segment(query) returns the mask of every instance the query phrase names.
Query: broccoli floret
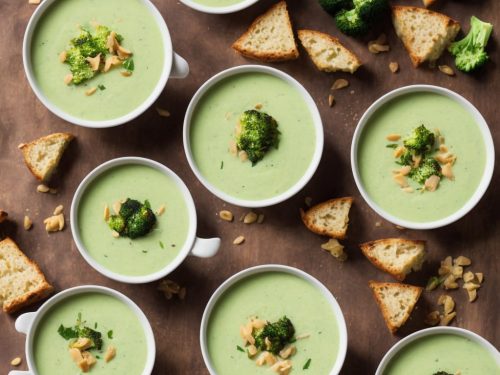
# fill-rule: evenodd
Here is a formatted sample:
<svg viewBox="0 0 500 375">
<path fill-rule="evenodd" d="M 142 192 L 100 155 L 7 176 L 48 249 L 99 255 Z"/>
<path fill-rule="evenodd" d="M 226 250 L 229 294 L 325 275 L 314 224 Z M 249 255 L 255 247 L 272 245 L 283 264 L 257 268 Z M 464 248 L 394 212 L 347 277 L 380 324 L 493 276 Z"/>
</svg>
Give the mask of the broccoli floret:
<svg viewBox="0 0 500 375">
<path fill-rule="evenodd" d="M 139 201 L 128 198 L 127 199 L 121 206 L 119 211 L 119 215 L 124 219 L 126 220 L 127 219 L 140 209 L 142 205 Z"/>
<path fill-rule="evenodd" d="M 484 51 L 492 32 L 493 26 L 492 24 L 482 21 L 473 15 L 471 18 L 471 27 L 468 34 L 461 40 L 452 43 L 449 47 L 449 51 L 455 58 L 455 63 L 458 69 L 465 72 L 469 72 L 477 69 L 485 64 L 489 59 L 489 55 Z"/>
<path fill-rule="evenodd" d="M 343 9 L 351 9 L 355 6 L 353 6 L 353 1 L 351 0 L 318 0 L 319 3 L 322 8 L 327 12 L 332 15 L 334 15 L 338 12 Z"/>
<path fill-rule="evenodd" d="M 423 125 L 422 125 L 412 130 L 414 131 L 403 141 L 405 147 L 419 154 L 421 154 L 432 149 L 435 141 L 435 137 L 434 133 L 430 131 Z"/>
<path fill-rule="evenodd" d="M 143 236 L 150 232 L 156 222 L 156 217 L 152 210 L 144 205 L 142 205 L 140 209 L 134 213 L 128 218 L 127 222 L 126 235 L 132 239 Z"/>
<path fill-rule="evenodd" d="M 409 149 L 405 149 L 403 153 L 400 157 L 398 164 L 405 166 L 408 165 L 412 165 L 413 163 L 413 154 Z"/>
<path fill-rule="evenodd" d="M 275 119 L 266 113 L 255 110 L 248 110 L 243 113 L 240 118 L 240 122 L 241 130 L 236 139 L 237 148 L 246 152 L 250 161 L 254 165 L 263 158 L 268 150 L 273 147 L 277 148 L 279 143 L 279 137 L 280 133 L 278 129 L 278 124 Z"/>
<path fill-rule="evenodd" d="M 108 226 L 113 230 L 121 234 L 123 233 L 126 227 L 126 223 L 124 218 L 122 216 L 118 215 L 113 215 L 109 217 Z"/>
<path fill-rule="evenodd" d="M 441 177 L 441 168 L 439 164 L 435 159 L 431 157 L 426 157 L 417 168 L 412 169 L 409 175 L 411 179 L 415 181 L 420 184 L 424 184 L 427 179 L 433 175 Z"/>
<path fill-rule="evenodd" d="M 70 71 L 72 74 L 72 82 L 75 84 L 79 84 L 87 80 L 92 78 L 95 74 L 85 57 L 78 48 L 74 47 L 67 51 L 66 61 L 70 66 Z"/>
<path fill-rule="evenodd" d="M 255 333 L 255 345 L 259 350 L 268 351 L 274 354 L 278 354 L 290 341 L 293 337 L 295 333 L 295 329 L 291 321 L 285 316 L 273 323 L 268 322 L 262 329 Z M 268 339 L 269 345 L 266 342 L 266 338 Z"/>
<path fill-rule="evenodd" d="M 340 10 L 335 17 L 335 21 L 337 26 L 341 32 L 347 35 L 352 36 L 360 36 L 366 33 L 369 29 L 369 25 L 360 15 L 357 9 L 356 8 L 349 10 Z"/>
<path fill-rule="evenodd" d="M 381 16 L 388 11 L 389 7 L 387 0 L 354 0 L 354 5 L 357 10 L 359 15 L 363 19 L 367 22 L 374 22 L 378 21 Z"/>
</svg>

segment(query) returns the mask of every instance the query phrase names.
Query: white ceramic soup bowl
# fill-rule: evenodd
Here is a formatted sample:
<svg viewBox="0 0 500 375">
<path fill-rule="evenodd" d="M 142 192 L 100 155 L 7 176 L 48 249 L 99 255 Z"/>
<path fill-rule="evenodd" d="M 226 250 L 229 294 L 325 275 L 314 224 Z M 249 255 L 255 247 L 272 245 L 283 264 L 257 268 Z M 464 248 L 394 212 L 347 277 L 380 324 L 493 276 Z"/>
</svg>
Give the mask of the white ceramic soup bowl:
<svg viewBox="0 0 500 375">
<path fill-rule="evenodd" d="M 375 375 L 384 375 L 384 372 L 394 357 L 406 347 L 413 342 L 424 337 L 442 334 L 451 334 L 464 337 L 478 344 L 488 352 L 496 361 L 500 368 L 500 354 L 496 348 L 484 338 L 475 333 L 465 329 L 454 327 L 442 326 L 444 327 L 433 327 L 421 330 L 414 333 L 397 342 L 385 355 L 382 359 L 376 371 Z"/>
<path fill-rule="evenodd" d="M 396 89 L 384 95 L 374 102 L 365 112 L 359 121 L 354 133 L 351 146 L 351 167 L 355 182 L 359 191 L 366 202 L 376 213 L 385 219 L 395 224 L 406 228 L 422 230 L 425 229 L 433 229 L 445 226 L 458 220 L 467 214 L 480 200 L 486 191 L 492 178 L 495 161 L 495 152 L 492 137 L 488 126 L 481 114 L 471 103 L 460 95 L 448 89 L 436 86 L 428 85 L 412 85 Z M 447 97 L 458 103 L 461 106 L 472 116 L 481 134 L 484 143 L 486 159 L 484 171 L 481 179 L 474 193 L 464 205 L 458 210 L 447 217 L 435 221 L 425 222 L 417 222 L 401 219 L 389 213 L 385 210 L 372 199 L 364 188 L 360 175 L 358 164 L 358 146 L 363 130 L 377 110 L 387 103 L 401 96 L 408 94 L 418 92 L 427 92 L 439 94 Z"/>
<path fill-rule="evenodd" d="M 150 375 L 153 369 L 156 354 L 154 334 L 147 318 L 140 308 L 130 299 L 121 293 L 112 289 L 106 287 L 91 285 L 70 288 L 55 295 L 48 300 L 35 312 L 26 313 L 19 316 L 14 324 L 17 331 L 26 335 L 25 351 L 27 364 L 29 369 L 28 371 L 11 371 L 8 375 L 37 375 L 38 373 L 35 364 L 33 348 L 35 338 L 38 325 L 49 310 L 55 305 L 70 297 L 80 294 L 91 293 L 99 293 L 113 297 L 125 304 L 137 317 L 143 329 L 146 338 L 147 352 L 146 362 L 143 371 L 140 375 Z M 75 373 L 79 372 L 75 366 Z"/>
<path fill-rule="evenodd" d="M 197 217 L 195 206 L 191 195 L 188 189 L 182 180 L 171 170 L 165 166 L 152 160 L 138 157 L 123 157 L 108 161 L 98 166 L 85 177 L 78 187 L 72 200 L 70 216 L 72 236 L 80 253 L 90 266 L 105 276 L 112 279 L 126 283 L 130 283 L 134 284 L 151 282 L 162 278 L 177 268 L 185 259 L 189 255 L 205 258 L 214 256 L 218 252 L 221 242 L 219 238 L 204 239 L 196 237 Z M 168 264 L 163 269 L 148 275 L 140 276 L 134 276 L 124 275 L 111 271 L 99 263 L 90 255 L 81 239 L 78 218 L 78 210 L 81 199 L 89 185 L 98 177 L 105 172 L 112 168 L 124 165 L 143 165 L 156 169 L 171 179 L 177 186 L 184 198 L 187 208 L 189 220 L 189 225 L 187 238 L 178 255 Z"/>
<path fill-rule="evenodd" d="M 201 4 L 193 0 L 180 0 L 182 3 L 191 8 L 204 13 L 217 14 L 225 14 L 237 12 L 246 8 L 254 4 L 260 0 L 242 0 L 238 3 L 226 6 L 212 6 Z"/>
<path fill-rule="evenodd" d="M 140 115 L 150 107 L 156 100 L 163 90 L 167 82 L 168 78 L 185 78 L 189 72 L 189 67 L 186 61 L 180 56 L 173 51 L 172 43 L 167 26 L 162 16 L 153 3 L 149 0 L 139 0 L 150 12 L 158 26 L 163 40 L 163 48 L 165 52 L 163 67 L 160 78 L 154 89 L 146 100 L 136 108 L 131 108 L 129 113 L 120 117 L 108 120 L 89 120 L 76 117 L 64 111 L 49 100 L 40 89 L 35 78 L 32 64 L 31 53 L 32 41 L 37 24 L 51 5 L 61 0 L 44 0 L 36 9 L 30 19 L 25 32 L 22 49 L 24 69 L 29 83 L 35 94 L 45 107 L 59 117 L 71 123 L 85 127 L 96 128 L 105 128 L 120 125 L 132 120 Z"/>
<path fill-rule="evenodd" d="M 232 204 L 243 207 L 251 207 L 255 208 L 271 206 L 282 202 L 296 194 L 307 184 L 314 174 L 320 162 L 323 150 L 324 143 L 323 124 L 317 107 L 313 99 L 303 86 L 296 80 L 289 75 L 277 69 L 265 66 L 257 65 L 242 65 L 225 70 L 215 75 L 208 80 L 200 87 L 191 100 L 187 109 L 184 120 L 183 135 L 184 150 L 189 164 L 193 172 L 201 183 L 212 193 L 221 199 Z M 190 135 L 191 121 L 194 113 L 199 102 L 206 93 L 215 85 L 226 78 L 244 73 L 256 73 L 254 72 L 268 74 L 276 77 L 286 82 L 299 92 L 310 111 L 312 117 L 315 133 L 315 148 L 312 159 L 307 169 L 302 177 L 292 186 L 286 191 L 276 196 L 267 199 L 257 200 L 252 200 L 242 199 L 226 193 L 215 186 L 203 176 L 195 162 L 191 148 Z"/>
<path fill-rule="evenodd" d="M 273 264 L 252 267 L 241 271 L 232 276 L 222 283 L 216 290 L 211 297 L 205 308 L 201 322 L 200 333 L 200 345 L 205 364 L 208 370 L 211 375 L 217 375 L 210 358 L 207 340 L 207 330 L 209 321 L 214 308 L 223 294 L 234 285 L 238 282 L 257 274 L 271 272 L 287 273 L 300 278 L 309 283 L 320 291 L 331 307 L 335 316 L 339 332 L 339 348 L 336 360 L 330 372 L 330 375 L 335 375 L 339 374 L 344 363 L 347 350 L 348 336 L 344 317 L 341 309 L 338 303 L 332 294 L 322 283 L 312 276 L 305 272 L 296 268 L 283 265 Z"/>
</svg>

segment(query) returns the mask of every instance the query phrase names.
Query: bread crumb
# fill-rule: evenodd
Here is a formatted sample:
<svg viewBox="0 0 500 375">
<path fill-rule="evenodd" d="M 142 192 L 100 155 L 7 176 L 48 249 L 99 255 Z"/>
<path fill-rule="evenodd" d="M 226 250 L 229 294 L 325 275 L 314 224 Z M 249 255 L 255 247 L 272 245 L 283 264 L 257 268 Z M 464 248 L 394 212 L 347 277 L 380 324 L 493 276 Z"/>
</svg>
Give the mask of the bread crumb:
<svg viewBox="0 0 500 375">
<path fill-rule="evenodd" d="M 331 90 L 337 90 L 345 88 L 349 86 L 349 81 L 345 79 L 336 79 L 331 87 Z"/>
<path fill-rule="evenodd" d="M 17 357 L 13 359 L 12 360 L 10 364 L 13 366 L 19 366 L 21 364 L 22 360 L 20 357 Z"/>
<path fill-rule="evenodd" d="M 397 73 L 399 70 L 399 64 L 396 62 L 390 62 L 389 65 L 389 70 L 393 73 Z"/>
<path fill-rule="evenodd" d="M 41 184 L 37 186 L 37 191 L 41 193 L 46 193 L 50 191 L 49 187 L 43 184 Z"/>
<path fill-rule="evenodd" d="M 96 92 L 97 88 L 95 87 L 93 87 L 85 91 L 85 95 L 87 96 L 91 96 L 92 95 Z"/>
<path fill-rule="evenodd" d="M 245 237 L 241 235 L 237 237 L 233 242 L 234 245 L 238 245 L 242 244 L 245 240 Z"/>
<path fill-rule="evenodd" d="M 58 205 L 55 209 L 53 213 L 53 215 L 58 215 L 63 212 L 64 207 L 62 206 L 64 205 Z"/>
</svg>

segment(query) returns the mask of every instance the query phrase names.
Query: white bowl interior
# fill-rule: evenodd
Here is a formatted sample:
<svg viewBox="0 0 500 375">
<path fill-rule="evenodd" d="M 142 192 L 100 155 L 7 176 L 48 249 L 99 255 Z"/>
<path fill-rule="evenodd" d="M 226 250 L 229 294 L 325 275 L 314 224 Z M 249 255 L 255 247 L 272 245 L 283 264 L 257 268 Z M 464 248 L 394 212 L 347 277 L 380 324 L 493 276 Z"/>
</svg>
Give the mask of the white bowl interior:
<svg viewBox="0 0 500 375">
<path fill-rule="evenodd" d="M 375 375 L 383 375 L 385 370 L 395 356 L 411 343 L 424 337 L 429 336 L 443 334 L 451 334 L 465 337 L 475 342 L 488 351 L 496 361 L 500 368 L 500 354 L 494 346 L 485 339 L 475 333 L 465 329 L 454 327 L 433 327 L 418 331 L 406 337 L 398 342 L 385 354 L 378 367 Z"/>
<path fill-rule="evenodd" d="M 162 72 L 157 84 L 148 98 L 138 107 L 131 110 L 128 114 L 115 119 L 105 120 L 88 120 L 76 117 L 67 113 L 50 101 L 39 88 L 35 77 L 33 71 L 31 55 L 31 43 L 37 24 L 48 8 L 59 0 L 44 0 L 36 9 L 30 19 L 26 29 L 23 41 L 23 62 L 26 75 L 29 83 L 35 94 L 45 107 L 59 117 L 71 123 L 85 127 L 96 128 L 105 128 L 120 125 L 132 120 L 141 114 L 153 104 L 162 92 L 165 86 L 172 68 L 172 61 L 173 57 L 172 44 L 169 32 L 165 22 L 158 10 L 150 0 L 140 0 L 151 13 L 156 21 L 163 37 L 164 59 L 164 64 Z"/>
<path fill-rule="evenodd" d="M 314 100 L 301 84 L 289 75 L 276 69 L 270 67 L 258 65 L 243 65 L 222 71 L 211 78 L 200 87 L 193 97 L 188 106 L 184 120 L 183 136 L 184 148 L 187 159 L 192 170 L 198 179 L 208 190 L 221 199 L 232 204 L 243 207 L 266 207 L 283 202 L 297 193 L 307 184 L 314 174 L 320 162 L 323 150 L 324 140 L 322 120 Z M 192 155 L 190 137 L 191 120 L 196 109 L 197 104 L 209 89 L 222 80 L 232 76 L 249 72 L 255 72 L 267 74 L 280 78 L 290 84 L 301 94 L 311 113 L 315 130 L 315 137 L 316 147 L 310 164 L 304 175 L 291 188 L 279 195 L 271 198 L 260 200 L 247 200 L 238 198 L 228 194 L 216 187 L 204 177 L 198 168 Z"/>
<path fill-rule="evenodd" d="M 99 293 L 111 296 L 121 301 L 126 305 L 134 312 L 141 324 L 145 333 L 147 348 L 147 356 L 145 366 L 142 375 L 150 375 L 153 369 L 156 353 L 155 341 L 153 332 L 150 324 L 147 318 L 140 308 L 130 299 L 121 293 L 106 287 L 91 285 L 81 286 L 68 289 L 57 294 L 52 297 L 43 304 L 36 313 L 28 332 L 26 339 L 26 359 L 30 370 L 33 371 L 33 375 L 37 374 L 34 361 L 33 348 L 34 339 L 37 327 L 44 316 L 53 306 L 65 299 L 79 294 L 90 293 Z"/>
<path fill-rule="evenodd" d="M 458 220 L 467 214 L 479 201 L 486 191 L 492 178 L 495 161 L 495 154 L 493 140 L 488 126 L 485 120 L 477 109 L 468 101 L 458 94 L 450 90 L 440 87 L 429 85 L 413 85 L 400 88 L 392 91 L 384 95 L 373 103 L 366 111 L 361 118 L 357 126 L 352 140 L 351 151 L 351 166 L 356 185 L 362 196 L 367 203 L 374 211 L 385 219 L 395 224 L 406 228 L 415 229 L 432 229 L 441 227 L 452 223 Z M 484 173 L 478 186 L 475 192 L 461 209 L 449 216 L 435 221 L 427 222 L 415 222 L 399 218 L 387 212 L 374 201 L 367 193 L 362 183 L 358 167 L 358 145 L 363 131 L 366 125 L 379 108 L 398 97 L 415 92 L 430 92 L 445 96 L 455 101 L 468 111 L 474 119 L 483 138 L 486 152 L 486 157 Z"/>
<path fill-rule="evenodd" d="M 124 157 L 111 160 L 102 164 L 89 173 L 80 184 L 76 191 L 72 201 L 70 215 L 71 229 L 73 238 L 79 251 L 88 264 L 105 276 L 115 280 L 127 283 L 145 283 L 157 280 L 167 275 L 180 265 L 190 252 L 196 236 L 197 218 L 194 202 L 188 189 L 184 183 L 173 171 L 161 164 L 152 160 L 138 157 Z M 177 186 L 183 195 L 186 203 L 189 219 L 189 225 L 187 238 L 176 258 L 163 269 L 152 274 L 141 276 L 134 276 L 124 275 L 113 272 L 99 264 L 88 252 L 81 239 L 78 218 L 78 206 L 88 186 L 99 176 L 110 169 L 124 165 L 133 165 L 135 164 L 144 165 L 155 169 L 161 172 L 171 179 Z"/>
<path fill-rule="evenodd" d="M 179 0 L 184 4 L 189 7 L 198 11 L 211 14 L 225 14 L 237 12 L 246 8 L 254 4 L 260 0 L 242 0 L 235 4 L 227 6 L 214 6 L 204 5 L 197 2 L 193 0 Z"/>
<path fill-rule="evenodd" d="M 211 314 L 221 296 L 229 289 L 238 282 L 253 275 L 261 273 L 274 272 L 288 273 L 303 279 L 317 288 L 328 301 L 334 313 L 339 331 L 339 348 L 338 355 L 330 374 L 333 375 L 339 374 L 346 356 L 348 338 L 345 320 L 341 309 L 338 303 L 329 290 L 320 282 L 315 278 L 307 273 L 296 268 L 282 265 L 271 264 L 252 267 L 239 272 L 222 283 L 213 294 L 208 302 L 203 314 L 200 330 L 200 344 L 206 367 L 212 375 L 217 375 L 212 364 L 208 350 L 207 337 L 207 329 Z"/>
</svg>

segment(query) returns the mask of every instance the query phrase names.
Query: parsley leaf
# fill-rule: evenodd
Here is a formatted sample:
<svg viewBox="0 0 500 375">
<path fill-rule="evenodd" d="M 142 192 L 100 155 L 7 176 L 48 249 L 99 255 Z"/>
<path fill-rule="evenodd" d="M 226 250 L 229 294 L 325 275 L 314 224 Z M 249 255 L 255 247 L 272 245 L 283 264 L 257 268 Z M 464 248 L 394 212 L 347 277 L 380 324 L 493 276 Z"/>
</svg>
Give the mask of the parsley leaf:
<svg viewBox="0 0 500 375">
<path fill-rule="evenodd" d="M 122 65 L 123 65 L 123 68 L 130 72 L 134 71 L 135 66 L 134 65 L 134 60 L 131 58 L 129 58 L 125 60 Z"/>
</svg>

